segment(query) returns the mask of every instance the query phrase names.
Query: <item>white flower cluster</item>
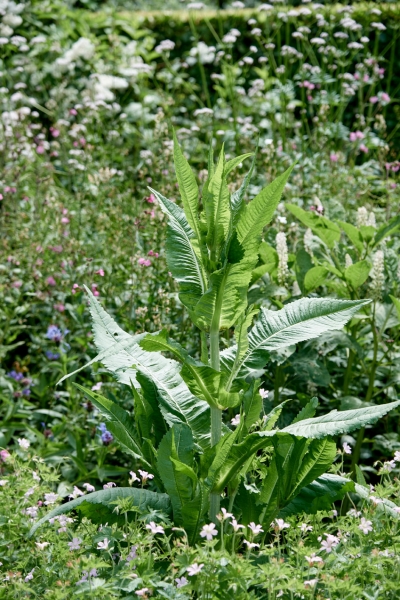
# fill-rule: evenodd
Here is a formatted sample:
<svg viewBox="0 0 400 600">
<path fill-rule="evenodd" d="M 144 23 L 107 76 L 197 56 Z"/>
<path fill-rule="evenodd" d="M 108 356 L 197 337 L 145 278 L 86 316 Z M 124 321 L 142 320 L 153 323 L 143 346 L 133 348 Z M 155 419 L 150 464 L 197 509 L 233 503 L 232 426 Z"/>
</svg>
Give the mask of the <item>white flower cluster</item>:
<svg viewBox="0 0 400 600">
<path fill-rule="evenodd" d="M 79 59 L 90 60 L 94 56 L 95 50 L 95 46 L 89 39 L 81 37 L 77 40 L 67 52 L 56 60 L 56 66 L 62 71 L 74 68 L 75 62 Z"/>
<path fill-rule="evenodd" d="M 384 275 L 384 252 L 381 250 L 377 250 L 373 257 L 373 266 L 371 271 L 370 276 L 372 280 L 370 287 L 372 297 L 377 300 L 381 298 L 385 280 Z"/>
<path fill-rule="evenodd" d="M 276 248 L 278 255 L 278 280 L 281 285 L 284 285 L 288 275 L 288 251 L 286 238 L 286 234 L 283 232 L 279 232 L 276 236 Z"/>
<path fill-rule="evenodd" d="M 186 62 L 190 65 L 194 65 L 198 59 L 200 63 L 205 64 L 209 64 L 213 62 L 215 58 L 216 50 L 215 46 L 208 46 L 204 42 L 200 41 L 197 45 L 190 50 L 190 54 L 187 58 Z"/>
</svg>

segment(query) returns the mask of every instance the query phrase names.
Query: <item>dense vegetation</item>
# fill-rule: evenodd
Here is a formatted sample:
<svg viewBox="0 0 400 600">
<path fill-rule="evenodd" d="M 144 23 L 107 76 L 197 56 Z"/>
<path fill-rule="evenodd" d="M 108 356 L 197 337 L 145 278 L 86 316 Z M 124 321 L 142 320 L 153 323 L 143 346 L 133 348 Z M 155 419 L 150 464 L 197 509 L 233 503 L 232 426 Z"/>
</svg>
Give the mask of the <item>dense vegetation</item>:
<svg viewBox="0 0 400 600">
<path fill-rule="evenodd" d="M 329 6 L 306 4 L 296 7 L 236 8 L 221 14 L 197 11 L 151 16 L 116 12 L 108 6 L 37 2 L 22 4 L 6 1 L 1 6 L 1 174 L 0 437 L 0 598 L 65 598 L 73 594 L 101 598 L 163 597 L 168 598 L 397 598 L 398 589 L 400 411 L 381 407 L 399 400 L 400 242 L 398 134 L 398 5 Z M 203 520 L 194 527 L 166 484 L 171 444 L 179 434 L 189 449 L 191 433 L 169 415 L 151 376 L 120 377 L 121 359 L 92 363 L 58 385 L 59 380 L 85 366 L 102 349 L 104 331 L 96 321 L 91 331 L 86 284 L 92 313 L 102 305 L 127 338 L 146 332 L 141 347 L 146 353 L 164 351 L 154 369 L 161 369 L 173 357 L 186 365 L 179 373 L 195 401 L 185 416 L 198 432 L 191 459 L 177 453 L 183 485 L 195 494 L 184 499 Z M 221 361 L 208 363 L 209 316 L 217 314 L 209 294 L 199 313 L 196 280 L 185 280 L 185 257 L 171 240 L 172 210 L 186 209 L 184 179 L 188 177 L 188 159 L 197 196 L 201 189 L 198 238 L 205 283 L 216 282 L 225 265 L 243 265 L 239 305 L 227 294 L 219 330 Z M 258 323 L 256 312 L 269 319 L 296 312 L 295 306 L 320 306 L 327 301 L 337 322 L 333 328 L 324 320 L 312 334 L 265 345 L 260 355 L 249 357 L 243 335 Z M 278 178 L 282 185 L 251 226 L 263 234 L 257 249 L 243 246 L 243 222 L 236 237 L 222 218 L 219 231 L 210 199 L 221 188 L 225 199 L 242 188 L 245 210 Z M 308 483 L 325 476 L 300 499 L 292 481 L 262 515 L 259 507 L 280 455 L 309 456 L 324 444 L 325 466 Z M 255 443 L 245 471 L 223 473 L 200 420 L 209 408 L 224 412 L 221 437 L 235 445 Z M 329 438 L 310 440 L 290 424 L 294 419 L 319 417 L 333 410 L 358 411 L 352 429 L 332 427 Z M 121 432 L 108 412 L 115 405 L 132 423 L 140 443 L 140 453 L 121 441 Z M 228 385 L 219 371 L 232 367 L 234 342 L 248 355 Z M 27 537 L 32 525 L 60 504 L 57 516 Z M 198 502 L 201 495 L 214 494 L 214 514 Z M 292 458 L 280 472 L 280 481 L 298 471 Z M 96 490 L 103 495 L 103 504 L 90 504 L 84 496 Z M 334 298 L 349 308 L 345 318 L 336 317 Z M 279 440 L 257 447 L 262 430 Z M 77 511 L 65 512 L 64 501 L 77 499 Z M 209 158 L 210 145 L 218 158 L 223 144 L 225 153 L 219 163 Z M 147 408 L 161 402 L 162 420 Z M 215 492 L 222 493 L 223 514 L 218 511 Z M 184 154 L 172 144 L 174 128 Z M 210 176 L 214 168 L 221 170 L 220 184 Z M 128 367 L 138 367 L 136 353 Z"/>
</svg>

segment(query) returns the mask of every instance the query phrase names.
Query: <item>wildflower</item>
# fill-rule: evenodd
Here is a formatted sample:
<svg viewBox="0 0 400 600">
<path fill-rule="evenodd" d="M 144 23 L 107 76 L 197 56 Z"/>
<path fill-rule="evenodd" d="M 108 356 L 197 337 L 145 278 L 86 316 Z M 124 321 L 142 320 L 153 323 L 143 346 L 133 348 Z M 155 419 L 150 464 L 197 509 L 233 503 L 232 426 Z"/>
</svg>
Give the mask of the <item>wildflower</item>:
<svg viewBox="0 0 400 600">
<path fill-rule="evenodd" d="M 148 479 L 150 479 L 150 480 L 154 478 L 154 475 L 147 472 L 139 469 L 140 470 L 138 470 L 142 479 L 142 485 L 145 485 Z"/>
<path fill-rule="evenodd" d="M 306 523 L 303 523 L 297 527 L 300 528 L 302 532 L 302 533 L 306 533 L 307 531 L 311 531 L 313 530 L 313 526 L 307 525 Z"/>
<path fill-rule="evenodd" d="M 344 442 L 343 445 L 343 449 L 344 453 L 345 453 L 350 455 L 352 453 L 352 449 L 350 445 L 346 442 Z"/>
<path fill-rule="evenodd" d="M 24 579 L 24 582 L 27 582 L 33 579 L 33 574 L 35 569 L 36 568 L 32 569 Z"/>
<path fill-rule="evenodd" d="M 4 449 L 0 451 L 0 461 L 5 462 L 7 462 L 11 455 L 10 454 L 6 449 Z"/>
<path fill-rule="evenodd" d="M 77 486 L 74 486 L 73 491 L 70 495 L 69 493 L 69 498 L 74 499 L 80 496 L 83 496 L 84 494 L 84 492 L 80 490 Z"/>
<path fill-rule="evenodd" d="M 150 523 L 146 525 L 146 529 L 150 530 L 153 535 L 157 534 L 158 533 L 164 534 L 165 532 L 163 527 L 159 525 L 158 525 L 153 521 L 150 522 Z"/>
<path fill-rule="evenodd" d="M 32 487 L 28 489 L 26 493 L 25 491 L 24 497 L 28 497 L 34 493 L 35 489 L 36 488 Z"/>
<path fill-rule="evenodd" d="M 322 541 L 321 542 L 321 546 L 320 551 L 324 550 L 328 553 L 329 553 L 338 545 L 340 541 L 338 537 L 331 534 L 325 534 L 327 539 Z"/>
<path fill-rule="evenodd" d="M 394 469 L 396 468 L 396 461 L 392 460 L 391 461 L 387 461 L 383 463 L 382 470 L 387 472 L 389 473 Z"/>
<path fill-rule="evenodd" d="M 132 546 L 129 553 L 126 558 L 126 562 L 130 562 L 137 558 L 137 552 L 136 554 L 137 546 L 135 545 L 133 546 Z"/>
<path fill-rule="evenodd" d="M 275 529 L 281 531 L 286 528 L 290 528 L 290 524 L 286 523 L 283 519 L 275 519 L 275 524 L 276 522 Z"/>
<path fill-rule="evenodd" d="M 383 500 L 372 495 L 369 498 L 370 500 L 375 506 L 382 503 L 383 501 Z"/>
<path fill-rule="evenodd" d="M 385 280 L 384 275 L 384 254 L 382 250 L 378 250 L 374 253 L 373 260 L 373 266 L 371 271 L 370 276 L 372 280 L 370 287 L 372 296 L 376 299 L 380 299 Z"/>
<path fill-rule="evenodd" d="M 245 540 L 244 539 L 244 544 L 246 544 L 249 550 L 253 549 L 257 547 L 259 548 L 260 546 L 260 544 L 252 542 Z"/>
<path fill-rule="evenodd" d="M 364 153 L 368 153 L 369 152 L 368 148 L 365 144 L 361 144 L 359 147 L 359 150 Z"/>
<path fill-rule="evenodd" d="M 380 31 L 382 31 L 386 30 L 386 26 L 383 23 L 379 22 L 372 22 L 370 26 Z"/>
<path fill-rule="evenodd" d="M 149 588 L 145 587 L 139 590 L 136 590 L 136 595 L 144 597 L 148 597 L 145 595 L 150 591 Z"/>
<path fill-rule="evenodd" d="M 379 99 L 378 96 L 373 96 L 369 98 L 369 102 L 372 104 L 374 104 L 378 103 Z"/>
<path fill-rule="evenodd" d="M 175 43 L 168 39 L 160 42 L 160 44 L 155 47 L 155 51 L 159 53 L 160 53 L 173 50 L 175 47 Z"/>
<path fill-rule="evenodd" d="M 220 521 L 224 521 L 228 519 L 233 517 L 233 514 L 228 512 L 227 511 L 225 508 L 221 508 L 221 512 L 217 517 Z"/>
<path fill-rule="evenodd" d="M 92 386 L 91 390 L 94 391 L 100 391 L 103 384 L 102 382 L 98 382 L 98 383 L 93 386 Z"/>
<path fill-rule="evenodd" d="M 98 270 L 94 273 L 100 275 L 102 277 L 104 277 L 105 273 L 103 269 L 102 268 Z"/>
<path fill-rule="evenodd" d="M 312 587 L 312 588 L 316 586 L 318 582 L 318 579 L 312 579 L 304 581 L 304 585 L 307 589 L 307 587 Z"/>
<path fill-rule="evenodd" d="M 55 325 L 49 325 L 48 329 L 47 330 L 46 337 L 51 340 L 56 342 L 60 342 L 62 339 L 62 333 L 60 329 Z"/>
<path fill-rule="evenodd" d="M 269 392 L 269 391 L 262 388 L 260 388 L 259 391 L 259 393 L 262 399 L 264 399 L 268 398 Z"/>
<path fill-rule="evenodd" d="M 240 414 L 236 414 L 238 415 L 235 415 L 235 417 L 231 419 L 231 423 L 234 427 L 235 426 L 239 425 L 240 421 Z"/>
<path fill-rule="evenodd" d="M 262 527 L 259 523 L 257 526 L 254 522 L 250 522 L 248 526 L 252 531 L 253 535 L 257 535 L 265 530 L 262 529 Z"/>
<path fill-rule="evenodd" d="M 203 563 L 199 565 L 199 564 L 195 562 L 191 566 L 187 567 L 187 571 L 189 575 L 189 576 L 193 576 L 199 574 L 204 566 L 204 564 Z"/>
<path fill-rule="evenodd" d="M 95 491 L 95 487 L 92 485 L 88 483 L 84 483 L 82 487 L 84 487 L 87 491 L 88 492 L 93 492 Z"/>
<path fill-rule="evenodd" d="M 151 266 L 151 262 L 150 259 L 146 259 L 141 257 L 141 258 L 138 259 L 138 264 L 142 266 L 148 267 Z"/>
<path fill-rule="evenodd" d="M 372 522 L 363 517 L 362 516 L 360 523 L 358 527 L 365 535 L 369 532 L 373 530 L 372 526 Z"/>
<path fill-rule="evenodd" d="M 278 255 L 278 280 L 281 285 L 283 285 L 288 275 L 288 251 L 286 239 L 286 234 L 283 232 L 279 232 L 276 236 L 276 248 Z"/>
<path fill-rule="evenodd" d="M 314 553 L 310 556 L 305 556 L 305 559 L 308 563 L 310 567 L 317 563 L 323 563 L 323 559 Z"/>
<path fill-rule="evenodd" d="M 349 516 L 354 517 L 359 517 L 361 515 L 361 511 L 358 511 L 353 508 L 347 512 L 348 517 Z"/>
<path fill-rule="evenodd" d="M 203 526 L 201 533 L 200 531 L 200 536 L 207 539 L 209 541 L 213 540 L 213 536 L 214 536 L 218 535 L 218 531 L 215 527 L 214 523 L 210 523 Z"/>
<path fill-rule="evenodd" d="M 240 529 L 244 529 L 245 527 L 246 526 L 237 523 L 236 519 L 232 518 L 231 523 L 231 524 L 233 528 L 235 533 L 237 533 Z"/>
<path fill-rule="evenodd" d="M 369 215 L 367 222 L 367 226 L 372 226 L 372 227 L 376 228 L 376 219 L 375 214 L 374 212 L 370 212 Z"/>
<path fill-rule="evenodd" d="M 26 450 L 30 447 L 30 442 L 25 438 L 18 438 L 18 443 L 21 449 Z"/>
<path fill-rule="evenodd" d="M 37 549 L 42 550 L 50 544 L 47 542 L 35 542 L 35 545 L 39 548 Z"/>
<path fill-rule="evenodd" d="M 394 461 L 399 462 L 400 462 L 400 451 L 396 451 L 394 454 Z"/>
<path fill-rule="evenodd" d="M 50 360 L 54 361 L 59 359 L 60 358 L 60 354 L 58 353 L 54 353 L 51 351 L 46 351 L 45 354 L 47 359 Z"/>
<path fill-rule="evenodd" d="M 107 429 L 105 424 L 103 423 L 102 422 L 98 428 L 101 432 L 101 439 L 104 445 L 106 445 L 110 444 L 113 440 L 114 439 L 112 435 Z"/>
<path fill-rule="evenodd" d="M 56 283 L 55 279 L 51 276 L 49 276 L 46 280 L 47 285 L 51 286 L 55 286 L 56 284 Z"/>
<path fill-rule="evenodd" d="M 131 471 L 130 472 L 131 478 L 129 479 L 129 483 L 132 485 L 135 481 L 139 481 L 140 480 L 137 476 L 135 472 Z"/>
<path fill-rule="evenodd" d="M 79 285 L 76 283 L 74 283 L 71 290 L 71 293 L 74 294 L 80 289 Z"/>
<path fill-rule="evenodd" d="M 97 547 L 97 549 L 103 550 L 107 550 L 109 545 L 109 541 L 106 537 L 102 542 L 98 542 Z"/>
<path fill-rule="evenodd" d="M 79 538 L 74 537 L 72 541 L 67 543 L 70 549 L 70 551 L 76 550 L 80 550 L 80 546 L 82 542 L 83 541 Z"/>
<path fill-rule="evenodd" d="M 181 578 L 176 578 L 175 580 L 178 589 L 188 584 L 188 581 L 186 577 L 182 576 Z"/>
<path fill-rule="evenodd" d="M 330 152 L 330 158 L 331 162 L 338 162 L 339 158 L 338 154 L 332 152 L 331 154 Z"/>
<path fill-rule="evenodd" d="M 59 498 L 58 494 L 54 493 L 51 492 L 51 493 L 44 494 L 45 500 L 44 504 L 46 505 L 50 505 L 55 503 L 58 499 Z"/>
<path fill-rule="evenodd" d="M 8 483 L 8 481 L 4 479 L 3 479 L 1 480 L 0 481 L 0 487 L 6 486 Z"/>
<path fill-rule="evenodd" d="M 116 484 L 113 482 L 109 482 L 103 485 L 103 489 L 111 489 L 112 487 L 116 487 Z"/>
</svg>

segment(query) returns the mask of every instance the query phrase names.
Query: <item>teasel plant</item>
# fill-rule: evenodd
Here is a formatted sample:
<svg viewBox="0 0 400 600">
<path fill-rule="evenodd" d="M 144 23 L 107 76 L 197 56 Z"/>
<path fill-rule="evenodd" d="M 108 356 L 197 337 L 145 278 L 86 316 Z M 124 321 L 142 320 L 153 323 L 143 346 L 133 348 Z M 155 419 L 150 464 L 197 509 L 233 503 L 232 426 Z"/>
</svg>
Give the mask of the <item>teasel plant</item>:
<svg viewBox="0 0 400 600">
<path fill-rule="evenodd" d="M 76 384 L 107 420 L 107 428 L 125 451 L 154 476 L 152 490 L 123 487 L 96 491 L 57 507 L 34 525 L 31 534 L 46 520 L 74 509 L 93 517 L 100 503 L 103 517 L 110 523 L 115 502 L 129 500 L 136 508 L 169 511 L 175 525 L 185 529 L 190 543 L 197 542 L 201 527 L 208 521 L 218 524 L 217 516 L 222 506 L 241 518 L 242 523 L 256 520 L 267 528 L 275 518 L 329 506 L 352 490 L 367 498 L 368 490 L 358 483 L 328 472 L 337 454 L 334 436 L 357 429 L 373 422 L 399 405 L 400 401 L 366 408 L 329 413 L 317 416 L 318 398 L 311 398 L 289 425 L 278 429 L 277 422 L 288 399 L 265 414 L 259 378 L 271 353 L 341 328 L 359 311 L 363 311 L 370 301 L 304 297 L 290 302 L 277 311 L 248 304 L 248 291 L 256 272 L 260 277 L 259 252 L 263 230 L 272 219 L 294 164 L 247 203 L 245 197 L 255 164 L 255 155 L 245 154 L 226 161 L 223 147 L 216 163 L 211 148 L 208 157 L 208 174 L 200 197 L 198 183 L 174 135 L 174 159 L 181 200 L 180 205 L 151 189 L 167 219 L 166 255 L 168 267 L 179 286 L 179 298 L 200 333 L 201 346 L 196 359 L 166 332 L 132 334 L 121 329 L 86 287 L 98 356 L 67 377 L 96 362 L 102 363 L 119 382 L 131 387 L 134 400 L 133 415 L 117 402 Z M 231 194 L 226 180 L 239 165 L 251 157 L 252 163 L 240 186 Z M 234 343 L 222 349 L 222 334 L 234 329 Z M 234 410 L 238 415 L 232 427 L 228 416 Z"/>
</svg>

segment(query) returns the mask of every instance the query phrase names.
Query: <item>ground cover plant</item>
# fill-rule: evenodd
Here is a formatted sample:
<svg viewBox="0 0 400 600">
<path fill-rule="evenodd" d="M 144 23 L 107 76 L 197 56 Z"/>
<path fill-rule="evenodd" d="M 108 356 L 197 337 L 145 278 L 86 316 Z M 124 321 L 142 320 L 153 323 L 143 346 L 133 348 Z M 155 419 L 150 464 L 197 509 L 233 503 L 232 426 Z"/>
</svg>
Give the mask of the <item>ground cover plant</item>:
<svg viewBox="0 0 400 600">
<path fill-rule="evenodd" d="M 97 14 L 53 2 L 18 5 L 11 2 L 1 5 L 1 226 L 0 455 L 1 597 L 125 597 L 396 598 L 400 445 L 397 402 L 399 397 L 399 225 L 397 113 L 397 5 L 274 6 L 244 10 L 238 6 L 219 14 L 195 9 L 166 16 L 121 13 L 106 5 Z M 296 338 L 284 337 L 281 328 L 291 318 L 296 322 Z M 123 339 L 111 349 L 105 325 Z M 326 431 L 314 432 L 304 431 L 309 418 Z M 313 327 L 301 325 L 307 313 L 318 318 Z M 250 214 L 254 237 L 243 233 Z M 334 421 L 347 415 L 351 431 Z M 182 147 L 173 144 L 173 127 Z M 91 333 L 89 309 L 95 317 Z"/>
</svg>

